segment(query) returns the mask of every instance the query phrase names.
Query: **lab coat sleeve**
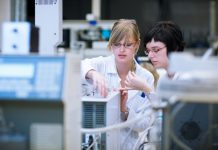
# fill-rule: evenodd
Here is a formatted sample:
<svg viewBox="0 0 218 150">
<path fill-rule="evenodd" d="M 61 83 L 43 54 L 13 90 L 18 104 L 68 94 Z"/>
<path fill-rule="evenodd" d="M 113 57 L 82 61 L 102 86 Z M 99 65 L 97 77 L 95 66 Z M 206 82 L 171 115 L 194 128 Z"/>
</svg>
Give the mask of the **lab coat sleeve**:
<svg viewBox="0 0 218 150">
<path fill-rule="evenodd" d="M 129 112 L 129 114 L 127 120 L 131 120 L 134 118 L 139 117 L 142 115 L 143 109 L 140 108 L 144 108 L 146 113 L 149 108 L 150 110 L 152 109 L 151 104 L 151 102 L 146 95 L 147 95 L 150 93 L 144 93 L 145 95 L 143 96 L 142 97 L 142 92 L 139 91 L 137 94 L 129 99 L 130 100 L 127 105 Z M 144 131 L 152 125 L 152 122 L 153 118 L 152 118 L 154 114 L 153 113 L 149 115 L 144 115 L 141 119 L 134 124 L 133 129 L 134 130 L 138 132 Z M 140 77 L 143 78 L 144 78 L 145 82 L 152 88 L 152 93 L 154 90 L 154 78 L 152 74 L 148 70 L 144 71 L 144 67 L 141 71 L 138 72 Z"/>
<path fill-rule="evenodd" d="M 87 71 L 94 70 L 98 71 L 100 66 L 99 65 L 103 64 L 103 59 L 105 59 L 101 56 L 99 57 L 94 58 L 88 59 L 89 58 L 82 60 L 81 65 L 81 71 L 82 83 L 86 83 L 88 80 L 86 78 L 86 74 L 89 72 Z"/>
<path fill-rule="evenodd" d="M 129 114 L 127 120 L 132 120 L 132 119 L 137 117 L 141 117 L 141 119 L 134 124 L 133 130 L 139 132 L 141 132 L 145 130 L 151 126 L 153 122 L 151 121 L 153 120 L 152 118 L 154 114 L 152 113 L 153 114 L 149 114 L 145 115 L 141 113 L 144 111 L 144 113 L 148 113 L 147 110 L 150 109 L 151 109 L 151 104 L 149 100 L 145 97 L 145 98 L 138 96 L 138 98 L 135 98 L 133 101 L 132 105 L 129 109 Z M 144 115 L 143 116 L 143 117 L 140 116 Z"/>
</svg>

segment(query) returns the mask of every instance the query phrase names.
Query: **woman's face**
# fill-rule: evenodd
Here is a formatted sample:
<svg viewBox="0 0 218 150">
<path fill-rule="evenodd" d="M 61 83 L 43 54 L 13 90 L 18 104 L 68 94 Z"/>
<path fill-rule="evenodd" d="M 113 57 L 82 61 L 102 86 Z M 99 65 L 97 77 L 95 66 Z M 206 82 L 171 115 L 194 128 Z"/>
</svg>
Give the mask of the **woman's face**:
<svg viewBox="0 0 218 150">
<path fill-rule="evenodd" d="M 155 68 L 162 68 L 167 69 L 168 65 L 167 46 L 166 48 L 166 45 L 162 42 L 156 41 L 155 42 L 153 38 L 151 41 L 152 42 L 147 43 L 146 46 L 146 50 L 145 50 L 148 55 L 148 56 L 152 63 Z"/>
<path fill-rule="evenodd" d="M 120 42 L 116 43 L 112 43 L 111 48 L 112 51 L 115 57 L 116 62 L 120 64 L 127 64 L 132 63 L 132 61 L 135 55 L 136 51 L 136 50 L 139 46 L 139 42 L 137 42 L 133 39 L 131 38 L 127 41 L 124 37 Z"/>
</svg>

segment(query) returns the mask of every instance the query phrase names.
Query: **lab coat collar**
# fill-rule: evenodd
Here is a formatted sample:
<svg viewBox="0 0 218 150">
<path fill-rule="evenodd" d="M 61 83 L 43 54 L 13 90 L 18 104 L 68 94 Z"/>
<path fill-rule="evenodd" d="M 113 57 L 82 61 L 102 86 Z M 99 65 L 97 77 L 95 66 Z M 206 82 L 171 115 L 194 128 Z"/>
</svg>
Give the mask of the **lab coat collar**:
<svg viewBox="0 0 218 150">
<path fill-rule="evenodd" d="M 117 74 L 116 64 L 115 63 L 115 59 L 114 55 L 110 55 L 112 56 L 109 56 L 108 62 L 108 66 L 106 68 L 107 72 L 111 74 Z"/>
<path fill-rule="evenodd" d="M 107 63 L 108 67 L 107 65 L 106 70 L 107 74 L 112 74 L 116 76 L 118 76 L 119 79 L 118 82 L 122 81 L 121 80 L 118 75 L 118 74 L 115 61 L 115 57 L 112 53 L 112 55 L 108 56 L 108 61 L 107 59 L 108 62 Z M 136 67 L 136 74 L 138 74 L 140 72 L 139 67 L 140 66 L 135 59 L 134 60 Z"/>
<path fill-rule="evenodd" d="M 108 68 L 106 68 L 108 73 L 117 74 L 117 72 L 115 60 L 115 56 L 113 55 L 109 56 L 109 60 L 108 58 L 109 63 L 107 64 L 111 64 L 106 67 Z M 135 59 L 134 60 L 136 67 L 136 72 L 140 71 L 138 69 L 138 67 L 139 65 Z"/>
</svg>

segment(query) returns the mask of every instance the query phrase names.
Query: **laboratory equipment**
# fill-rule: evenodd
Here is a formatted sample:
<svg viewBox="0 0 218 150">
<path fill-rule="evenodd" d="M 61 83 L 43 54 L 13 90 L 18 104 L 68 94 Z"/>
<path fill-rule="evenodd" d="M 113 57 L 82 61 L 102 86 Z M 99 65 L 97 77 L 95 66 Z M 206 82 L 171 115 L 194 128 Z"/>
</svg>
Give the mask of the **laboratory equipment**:
<svg viewBox="0 0 218 150">
<path fill-rule="evenodd" d="M 34 53 L 38 52 L 39 48 L 39 28 L 36 27 L 32 25 L 28 22 L 4 22 L 2 26 L 2 53 L 5 54 L 29 54 L 34 52 Z"/>
<path fill-rule="evenodd" d="M 44 149 L 49 150 L 54 148 L 67 150 L 80 149 L 81 138 L 80 129 L 81 117 L 80 112 L 81 104 L 80 97 L 81 99 L 80 84 L 80 57 L 76 54 L 67 54 L 63 56 L 39 55 L 0 55 L 0 107 L 3 113 L 1 113 L 1 120 L 5 120 L 5 125 L 9 124 L 13 124 L 14 129 L 11 135 L 21 135 L 26 138 L 26 149 L 35 150 Z M 3 149 L 4 142 L 2 138 L 0 138 L 0 149 Z M 7 150 L 11 149 L 7 147 Z"/>
<path fill-rule="evenodd" d="M 83 128 L 97 128 L 104 127 L 112 125 L 117 124 L 120 122 L 120 94 L 117 92 L 111 92 L 109 96 L 107 98 L 103 98 L 99 96 L 92 96 L 94 95 L 87 96 L 83 96 L 82 99 L 82 124 Z M 84 146 L 87 145 L 88 141 L 90 135 L 95 139 L 97 140 L 96 145 L 93 149 L 94 150 L 100 150 L 98 149 L 107 150 L 119 150 L 120 148 L 119 138 L 120 134 L 119 135 L 119 130 L 114 130 L 116 131 L 109 131 L 105 133 L 100 132 L 96 134 L 92 133 L 84 133 L 82 138 L 83 140 L 82 141 Z"/>
<path fill-rule="evenodd" d="M 85 30 L 80 30 L 79 32 L 79 36 L 80 40 L 88 42 L 87 43 L 87 45 L 90 49 L 92 46 L 92 42 L 95 41 L 100 41 L 101 39 L 101 35 L 100 28 L 97 23 L 97 19 L 95 15 L 93 14 L 87 14 L 86 17 L 87 22 L 89 25 L 87 29 Z"/>
<path fill-rule="evenodd" d="M 35 24 L 40 30 L 39 53 L 42 54 L 54 54 L 56 53 L 55 48 L 61 43 L 63 38 L 62 23 L 62 0 L 35 0 Z"/>
<path fill-rule="evenodd" d="M 218 112 L 218 104 L 217 106 L 218 98 L 218 79 L 217 75 L 218 71 L 217 69 L 218 61 L 216 57 L 211 57 L 207 59 L 203 59 L 200 57 L 194 57 L 193 55 L 186 53 L 174 53 L 170 55 L 170 60 L 169 71 L 179 73 L 179 78 L 176 80 L 171 80 L 167 78 L 164 79 L 159 82 L 160 84 L 157 91 L 162 100 L 162 103 L 166 103 L 166 107 L 163 110 L 164 114 L 163 133 L 163 147 L 162 149 L 166 150 L 170 149 L 175 150 L 185 149 L 190 150 L 217 149 L 218 137 L 217 126 L 218 122 L 217 118 Z"/>
<path fill-rule="evenodd" d="M 107 47 L 108 42 L 107 42 L 109 38 L 112 26 L 115 20 L 98 20 L 97 22 L 97 26 L 98 26 L 100 30 L 98 31 L 100 35 L 100 39 L 92 41 L 89 40 L 89 42 L 91 42 L 89 46 L 88 45 L 87 40 L 83 39 L 81 39 L 80 34 L 80 32 L 82 32 L 86 33 L 89 29 L 90 26 L 87 20 L 67 20 L 63 21 L 63 29 L 70 29 L 70 47 L 72 50 L 73 51 L 81 51 L 82 57 L 85 58 L 90 58 L 100 56 L 107 56 L 111 54 L 111 50 L 110 52 Z M 95 47 L 88 47 L 91 45 Z"/>
</svg>

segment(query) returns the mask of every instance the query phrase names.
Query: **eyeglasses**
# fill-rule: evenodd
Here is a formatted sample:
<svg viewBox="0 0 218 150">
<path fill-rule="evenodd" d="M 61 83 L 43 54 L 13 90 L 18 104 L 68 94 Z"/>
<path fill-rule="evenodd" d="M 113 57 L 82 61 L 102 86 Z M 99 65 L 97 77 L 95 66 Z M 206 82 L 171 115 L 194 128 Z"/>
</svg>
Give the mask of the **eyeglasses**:
<svg viewBox="0 0 218 150">
<path fill-rule="evenodd" d="M 117 43 L 112 43 L 111 46 L 113 49 L 119 49 L 122 47 L 120 46 L 124 46 L 126 49 L 133 49 L 136 43 L 136 42 L 132 43 L 123 43 L 125 44 Z"/>
<path fill-rule="evenodd" d="M 161 50 L 165 48 L 167 46 L 163 46 L 165 47 L 159 48 L 147 49 L 143 52 L 145 52 L 145 55 L 149 55 L 150 52 L 152 52 L 156 54 Z"/>
</svg>

